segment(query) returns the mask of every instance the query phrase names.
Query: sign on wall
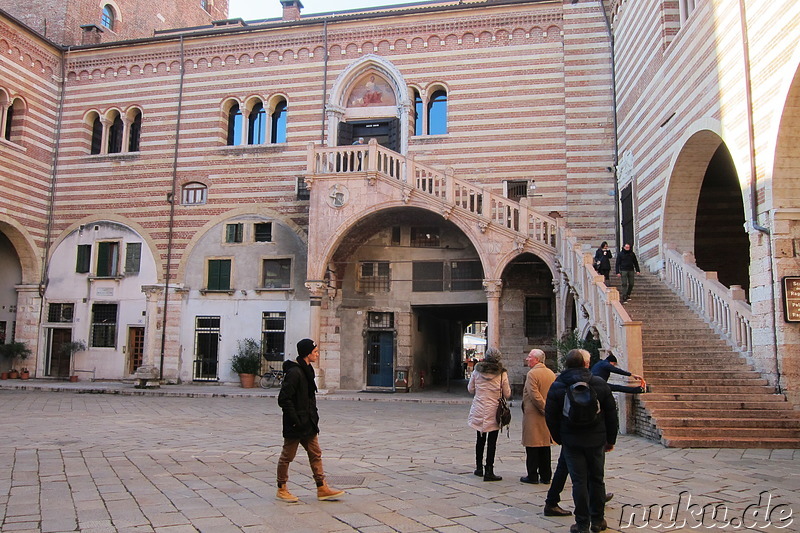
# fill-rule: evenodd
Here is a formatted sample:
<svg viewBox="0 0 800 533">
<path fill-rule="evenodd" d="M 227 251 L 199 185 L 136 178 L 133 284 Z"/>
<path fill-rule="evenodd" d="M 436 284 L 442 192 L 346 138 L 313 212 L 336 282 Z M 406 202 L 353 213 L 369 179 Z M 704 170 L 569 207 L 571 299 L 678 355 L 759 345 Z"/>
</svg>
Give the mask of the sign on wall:
<svg viewBox="0 0 800 533">
<path fill-rule="evenodd" d="M 784 314 L 786 322 L 800 322 L 800 276 L 787 276 L 783 278 L 783 294 Z"/>
</svg>

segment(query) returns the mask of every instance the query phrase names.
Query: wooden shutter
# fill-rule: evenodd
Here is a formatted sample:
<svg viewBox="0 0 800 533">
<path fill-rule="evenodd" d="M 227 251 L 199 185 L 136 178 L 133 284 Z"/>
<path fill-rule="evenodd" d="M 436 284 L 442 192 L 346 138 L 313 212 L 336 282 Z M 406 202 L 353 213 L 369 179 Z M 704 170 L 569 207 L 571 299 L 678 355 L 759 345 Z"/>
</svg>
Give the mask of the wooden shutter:
<svg viewBox="0 0 800 533">
<path fill-rule="evenodd" d="M 141 243 L 127 243 L 126 250 L 125 273 L 127 274 L 140 273 L 141 249 Z"/>
<path fill-rule="evenodd" d="M 76 273 L 88 273 L 90 269 L 91 249 L 91 245 L 87 244 L 78 245 L 77 250 Z"/>
</svg>

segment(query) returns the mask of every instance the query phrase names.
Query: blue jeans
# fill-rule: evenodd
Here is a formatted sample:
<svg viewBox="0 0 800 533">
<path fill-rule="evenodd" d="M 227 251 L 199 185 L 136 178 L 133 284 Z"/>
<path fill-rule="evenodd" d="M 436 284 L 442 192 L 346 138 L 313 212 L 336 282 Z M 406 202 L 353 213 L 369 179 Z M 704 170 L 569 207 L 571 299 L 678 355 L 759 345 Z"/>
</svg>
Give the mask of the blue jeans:
<svg viewBox="0 0 800 533">
<path fill-rule="evenodd" d="M 562 446 L 562 451 L 573 485 L 572 491 L 575 508 L 574 513 L 577 525 L 588 528 L 590 524 L 600 522 L 604 517 L 605 498 L 604 469 L 605 452 L 603 445 L 595 447 Z"/>
</svg>

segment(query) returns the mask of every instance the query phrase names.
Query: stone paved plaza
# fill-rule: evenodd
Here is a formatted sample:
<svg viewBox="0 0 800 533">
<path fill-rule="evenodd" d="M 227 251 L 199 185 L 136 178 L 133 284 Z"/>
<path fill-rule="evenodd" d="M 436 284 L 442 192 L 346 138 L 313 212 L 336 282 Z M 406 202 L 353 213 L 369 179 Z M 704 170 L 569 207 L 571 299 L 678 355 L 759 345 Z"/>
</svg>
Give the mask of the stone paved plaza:
<svg viewBox="0 0 800 533">
<path fill-rule="evenodd" d="M 472 475 L 475 433 L 466 426 L 469 398 L 419 395 L 320 396 L 321 440 L 329 483 L 348 492 L 340 501 L 317 502 L 308 464 L 301 450 L 291 468 L 289 487 L 302 501 L 294 505 L 274 500 L 276 462 L 281 449 L 280 412 L 274 395 L 254 394 L 229 397 L 98 394 L 36 390 L 0 390 L 3 418 L 0 434 L 0 522 L 2 531 L 212 533 L 239 532 L 461 532 L 514 531 L 530 533 L 568 531 L 572 518 L 544 518 L 542 508 L 546 486 L 520 484 L 524 469 L 524 450 L 520 444 L 520 411 L 516 401 L 510 437 L 499 438 L 496 471 L 504 480 L 489 484 Z M 607 458 L 607 489 L 616 495 L 606 509 L 611 531 L 800 531 L 800 464 L 800 452 L 789 450 L 674 450 L 637 437 L 621 436 L 617 447 Z M 571 509 L 570 483 L 561 503 Z"/>
</svg>

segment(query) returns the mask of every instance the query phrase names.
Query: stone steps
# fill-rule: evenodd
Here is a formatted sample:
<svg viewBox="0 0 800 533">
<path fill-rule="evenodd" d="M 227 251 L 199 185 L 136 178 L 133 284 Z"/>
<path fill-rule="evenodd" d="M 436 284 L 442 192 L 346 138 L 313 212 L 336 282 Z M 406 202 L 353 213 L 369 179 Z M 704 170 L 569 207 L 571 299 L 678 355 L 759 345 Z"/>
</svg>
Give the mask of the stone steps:
<svg viewBox="0 0 800 533">
<path fill-rule="evenodd" d="M 800 414 L 757 372 L 674 293 L 654 276 L 646 272 L 637 277 L 632 299 L 624 304 L 632 319 L 642 321 L 643 358 L 644 375 L 652 392 L 636 396 L 636 401 L 647 412 L 666 446 L 681 448 L 693 447 L 708 448 L 800 448 Z"/>
</svg>

